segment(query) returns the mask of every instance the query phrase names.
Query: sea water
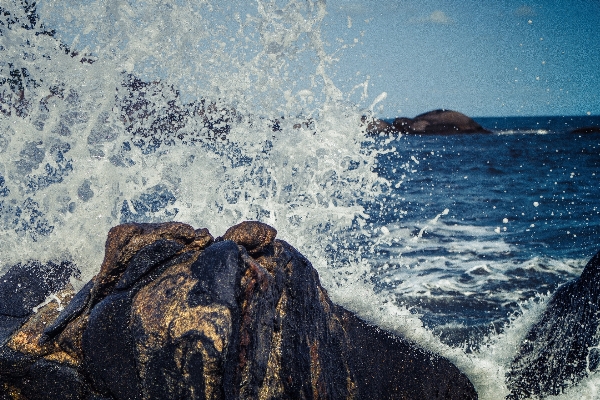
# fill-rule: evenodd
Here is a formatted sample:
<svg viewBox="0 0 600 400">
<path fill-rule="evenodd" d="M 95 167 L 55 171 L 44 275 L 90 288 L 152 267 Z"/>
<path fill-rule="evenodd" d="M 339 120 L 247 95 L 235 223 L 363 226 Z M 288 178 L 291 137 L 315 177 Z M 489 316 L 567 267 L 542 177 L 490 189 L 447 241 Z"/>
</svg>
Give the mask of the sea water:
<svg viewBox="0 0 600 400">
<path fill-rule="evenodd" d="M 545 117 L 477 120 L 494 133 L 463 136 L 389 136 L 367 138 L 360 122 L 386 94 L 374 94 L 375 102 L 368 102 L 368 81 L 358 82 L 355 89 L 364 93 L 362 103 L 351 103 L 352 93 L 340 92 L 330 74 L 340 47 L 328 46 L 320 31 L 328 16 L 323 1 L 259 1 L 255 3 L 196 1 L 48 1 L 34 2 L 7 0 L 1 4 L 0 42 L 0 269 L 28 259 L 74 261 L 82 271 L 72 282 L 79 288 L 99 270 L 107 231 L 117 223 L 177 220 L 208 229 L 216 236 L 243 220 L 260 220 L 277 228 L 279 237 L 291 243 L 311 260 L 333 300 L 352 310 L 370 322 L 400 334 L 451 359 L 473 381 L 482 399 L 503 398 L 507 393 L 503 379 L 522 337 L 544 308 L 546 299 L 559 285 L 578 276 L 586 262 L 597 250 L 600 204 L 597 197 L 600 136 L 568 134 L 574 128 L 599 124 L 598 118 Z M 593 398 L 600 387 L 595 373 L 561 398 Z"/>
</svg>

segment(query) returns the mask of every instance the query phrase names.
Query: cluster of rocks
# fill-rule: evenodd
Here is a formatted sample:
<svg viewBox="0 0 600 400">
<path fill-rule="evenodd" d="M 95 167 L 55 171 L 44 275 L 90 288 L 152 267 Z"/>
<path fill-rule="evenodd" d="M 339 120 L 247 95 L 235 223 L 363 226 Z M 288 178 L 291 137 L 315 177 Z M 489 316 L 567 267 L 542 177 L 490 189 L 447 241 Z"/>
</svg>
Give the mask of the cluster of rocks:
<svg viewBox="0 0 600 400">
<path fill-rule="evenodd" d="M 277 399 L 286 398 L 323 399 L 473 399 L 478 397 L 470 381 L 448 360 L 424 350 L 413 343 L 372 326 L 331 302 L 310 262 L 289 244 L 276 238 L 276 229 L 258 222 L 245 222 L 229 229 L 223 236 L 216 239 L 206 230 L 179 223 L 118 225 L 109 232 L 104 260 L 100 272 L 76 294 L 69 283 L 72 265 L 20 264 L 10 269 L 0 283 L 0 399 Z"/>
<path fill-rule="evenodd" d="M 468 133 L 491 133 L 468 116 L 458 112 L 449 110 L 440 109 L 421 114 L 414 118 L 398 117 L 391 123 L 377 119 L 368 120 L 365 116 L 362 121 L 368 135 L 377 135 L 382 133 L 389 134 L 445 134 Z"/>
</svg>

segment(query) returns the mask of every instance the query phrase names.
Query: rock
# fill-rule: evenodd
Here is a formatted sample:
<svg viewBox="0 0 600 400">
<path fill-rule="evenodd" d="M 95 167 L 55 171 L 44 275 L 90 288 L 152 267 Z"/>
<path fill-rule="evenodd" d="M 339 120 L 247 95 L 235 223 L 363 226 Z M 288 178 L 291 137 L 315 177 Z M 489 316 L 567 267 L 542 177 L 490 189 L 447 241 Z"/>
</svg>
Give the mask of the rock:
<svg viewBox="0 0 600 400">
<path fill-rule="evenodd" d="M 412 119 L 404 117 L 399 117 L 395 119 L 394 118 L 393 125 L 394 130 L 400 133 L 411 133 L 413 130 L 412 125 L 414 121 Z"/>
<path fill-rule="evenodd" d="M 393 124 L 396 130 L 406 133 L 429 134 L 444 134 L 467 133 L 491 133 L 475 121 L 462 113 L 449 110 L 439 109 L 419 115 L 411 120 L 404 118 L 397 118 Z"/>
<path fill-rule="evenodd" d="M 100 272 L 78 294 L 68 293 L 73 299 L 59 316 L 56 302 L 48 304 L 7 334 L 6 344 L 0 347 L 0 398 L 11 396 L 23 399 L 55 398 L 62 388 L 72 399 L 175 399 L 184 398 L 239 399 L 276 398 L 387 399 L 398 398 L 463 399 L 477 398 L 473 386 L 463 374 L 447 360 L 368 324 L 331 302 L 310 262 L 289 244 L 276 238 L 276 229 L 258 222 L 245 222 L 231 228 L 220 238 L 213 240 L 209 232 L 178 223 L 154 224 L 126 224 L 113 228 L 108 235 L 105 258 Z"/>
<path fill-rule="evenodd" d="M 366 134 L 371 135 L 377 135 L 381 133 L 391 133 L 395 131 L 394 126 L 385 121 L 375 118 L 368 119 L 364 115 L 361 119 L 361 123 L 365 129 Z"/>
<path fill-rule="evenodd" d="M 571 131 L 572 134 L 585 134 L 596 133 L 600 133 L 600 126 L 586 126 L 588 127 L 583 127 L 577 128 Z"/>
<path fill-rule="evenodd" d="M 223 236 L 222 240 L 230 240 L 243 247 L 251 254 L 258 254 L 269 245 L 271 245 L 276 236 L 277 232 L 275 229 L 266 224 L 254 221 L 245 221 L 228 229 Z"/>
<path fill-rule="evenodd" d="M 449 110 L 439 109 L 422 114 L 414 118 L 398 117 L 390 124 L 382 120 L 373 118 L 369 122 L 366 117 L 362 117 L 362 124 L 366 126 L 366 133 L 372 135 L 377 135 L 381 133 L 428 134 L 445 134 L 468 133 L 491 133 L 472 119 L 461 113 Z"/>
<path fill-rule="evenodd" d="M 511 392 L 508 399 L 534 398 L 560 394 L 565 389 L 577 383 L 600 365 L 599 339 L 597 333 L 600 321 L 598 314 L 600 310 L 600 252 L 590 260 L 579 278 L 559 288 L 550 300 L 546 309 L 538 322 L 531 328 L 522 344 L 507 376 L 507 383 Z"/>
<path fill-rule="evenodd" d="M 0 346 L 4 345 L 9 338 L 29 317 L 33 312 L 34 308 L 44 301 L 48 295 L 63 289 L 68 284 L 70 276 L 77 272 L 76 268 L 72 263 L 64 262 L 58 264 L 51 262 L 43 264 L 36 261 L 12 266 L 2 277 L 0 281 Z"/>
</svg>

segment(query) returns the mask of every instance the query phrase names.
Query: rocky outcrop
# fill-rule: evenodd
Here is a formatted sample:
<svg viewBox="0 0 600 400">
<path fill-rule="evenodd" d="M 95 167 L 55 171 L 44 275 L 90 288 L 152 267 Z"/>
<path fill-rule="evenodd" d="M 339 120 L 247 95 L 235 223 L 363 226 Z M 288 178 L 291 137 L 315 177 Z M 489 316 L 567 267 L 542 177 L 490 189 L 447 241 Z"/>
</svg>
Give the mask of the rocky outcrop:
<svg viewBox="0 0 600 400">
<path fill-rule="evenodd" d="M 393 133 L 414 134 L 438 134 L 491 133 L 471 118 L 461 113 L 454 111 L 440 109 L 421 114 L 412 119 L 404 117 L 397 118 L 390 124 L 381 120 L 374 119 L 367 124 L 366 130 L 367 134 Z M 366 122 L 363 117 L 363 124 Z"/>
<path fill-rule="evenodd" d="M 600 126 L 585 126 L 587 127 L 582 127 L 574 129 L 570 132 L 573 134 L 583 134 L 600 133 Z"/>
<path fill-rule="evenodd" d="M 330 301 L 309 261 L 287 243 L 276 239 L 276 229 L 257 222 L 246 222 L 229 229 L 223 237 L 214 239 L 206 229 L 198 230 L 181 223 L 120 225 L 111 230 L 107 238 L 105 258 L 99 273 L 75 295 L 62 278 L 50 291 L 65 289 L 56 296 L 65 302 L 68 296 L 75 296 L 60 313 L 54 300 L 33 314 L 10 312 L 25 320 L 2 326 L 5 343 L 0 350 L 0 398 L 39 399 L 61 398 L 84 399 L 279 399 L 283 398 L 378 399 L 468 399 L 477 397 L 469 380 L 447 360 L 368 324 Z M 42 298 L 41 294 L 29 300 L 25 294 L 15 299 L 27 310 Z M 19 281 L 22 270 L 11 270 L 6 276 Z"/>
<path fill-rule="evenodd" d="M 381 120 L 376 118 L 372 118 L 368 119 L 365 115 L 361 119 L 361 125 L 365 130 L 366 134 L 371 135 L 376 135 L 382 133 L 394 133 L 395 129 L 393 125 L 383 120 Z"/>
<path fill-rule="evenodd" d="M 432 111 L 419 115 L 413 119 L 411 124 L 408 125 L 409 133 L 436 134 L 473 133 L 490 133 L 471 118 L 461 113 L 454 111 L 441 109 Z M 398 126 L 395 121 L 393 126 Z"/>
<path fill-rule="evenodd" d="M 600 321 L 598 317 L 600 310 L 600 252 L 590 260 L 579 278 L 559 288 L 550 301 L 540 320 L 531 328 L 522 344 L 507 376 L 508 387 L 511 391 L 509 399 L 518 399 L 534 397 L 542 397 L 559 394 L 565 389 L 577 383 L 591 372 L 596 370 L 600 364 L 599 338 L 597 333 Z"/>
</svg>

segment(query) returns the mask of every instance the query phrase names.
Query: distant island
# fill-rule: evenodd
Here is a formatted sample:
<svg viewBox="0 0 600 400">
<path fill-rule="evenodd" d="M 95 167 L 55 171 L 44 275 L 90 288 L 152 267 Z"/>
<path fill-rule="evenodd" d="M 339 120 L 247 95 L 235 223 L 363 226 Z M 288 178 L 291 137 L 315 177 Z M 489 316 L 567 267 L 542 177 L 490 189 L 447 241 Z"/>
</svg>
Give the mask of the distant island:
<svg viewBox="0 0 600 400">
<path fill-rule="evenodd" d="M 391 124 L 383 120 L 374 118 L 368 121 L 367 117 L 362 117 L 362 121 L 366 126 L 366 133 L 370 135 L 377 135 L 382 133 L 391 134 L 446 134 L 469 133 L 492 133 L 471 118 L 459 112 L 445 109 L 438 109 L 418 115 L 414 118 L 400 117 L 394 119 Z"/>
<path fill-rule="evenodd" d="M 600 127 L 598 126 L 585 126 L 587 127 L 583 127 L 572 130 L 571 133 L 576 134 L 583 134 L 596 133 L 600 133 Z"/>
</svg>

